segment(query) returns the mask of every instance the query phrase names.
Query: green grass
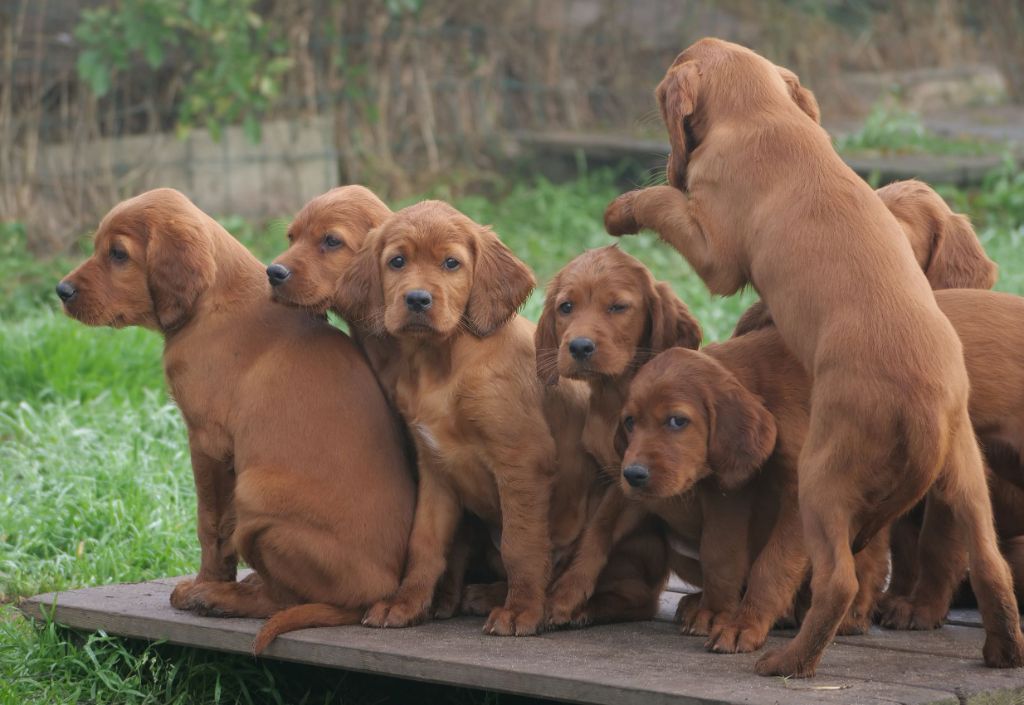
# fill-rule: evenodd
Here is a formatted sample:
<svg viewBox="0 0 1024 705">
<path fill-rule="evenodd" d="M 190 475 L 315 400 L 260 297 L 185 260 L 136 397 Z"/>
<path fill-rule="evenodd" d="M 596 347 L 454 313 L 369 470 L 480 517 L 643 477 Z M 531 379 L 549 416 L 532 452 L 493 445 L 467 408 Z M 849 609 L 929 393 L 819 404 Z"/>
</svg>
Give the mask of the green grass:
<svg viewBox="0 0 1024 705">
<path fill-rule="evenodd" d="M 0 294 L 0 703 L 200 703 L 327 702 L 339 697 L 350 702 L 483 702 L 497 696 L 386 679 L 118 639 L 99 634 L 79 635 L 49 624 L 32 625 L 21 618 L 11 603 L 40 592 L 113 582 L 142 580 L 194 571 L 199 557 L 194 528 L 194 495 L 183 425 L 163 386 L 159 336 L 142 330 L 89 329 L 60 316 L 51 287 L 72 262 L 34 260 L 25 254 L 23 233 L 16 226 L 0 230 L 0 250 L 19 273 L 18 281 Z M 582 249 L 611 243 L 600 222 L 604 206 L 617 192 L 609 174 L 596 174 L 562 185 L 539 182 L 514 186 L 496 198 L 456 198 L 456 205 L 481 222 L 492 224 L 505 241 L 535 269 L 542 283 Z M 1001 264 L 1000 289 L 1024 294 L 1024 178 L 1010 164 L 978 193 L 944 192 L 957 207 L 972 212 L 988 253 Z M 650 235 L 623 239 L 623 247 L 646 263 L 690 304 L 711 339 L 725 338 L 753 293 L 727 299 L 712 298 L 678 254 Z M 285 247 L 282 220 L 258 228 L 234 217 L 224 222 L 265 261 Z M 538 290 L 525 307 L 526 316 L 536 319 L 542 296 Z"/>
<path fill-rule="evenodd" d="M 1001 143 L 965 137 L 952 138 L 934 133 L 923 124 L 919 115 L 888 100 L 876 104 L 859 129 L 851 133 L 837 137 L 835 143 L 837 150 L 845 154 L 885 154 L 979 155 L 986 154 L 998 154 L 1007 147 Z"/>
</svg>

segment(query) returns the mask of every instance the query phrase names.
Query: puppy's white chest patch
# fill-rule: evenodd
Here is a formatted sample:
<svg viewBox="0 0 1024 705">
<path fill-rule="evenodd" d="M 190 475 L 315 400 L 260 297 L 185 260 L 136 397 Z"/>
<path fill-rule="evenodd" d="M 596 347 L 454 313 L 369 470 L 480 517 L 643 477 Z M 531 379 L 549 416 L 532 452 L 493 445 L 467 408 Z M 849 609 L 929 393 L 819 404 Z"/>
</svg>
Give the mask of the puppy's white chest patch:
<svg viewBox="0 0 1024 705">
<path fill-rule="evenodd" d="M 669 546 L 674 553 L 697 560 L 699 560 L 699 547 L 694 543 L 683 539 L 678 535 L 671 531 L 667 537 Z"/>
<path fill-rule="evenodd" d="M 435 455 L 441 455 L 441 447 L 437 438 L 430 428 L 424 424 L 420 423 L 415 423 L 411 426 L 420 439 Z"/>
</svg>

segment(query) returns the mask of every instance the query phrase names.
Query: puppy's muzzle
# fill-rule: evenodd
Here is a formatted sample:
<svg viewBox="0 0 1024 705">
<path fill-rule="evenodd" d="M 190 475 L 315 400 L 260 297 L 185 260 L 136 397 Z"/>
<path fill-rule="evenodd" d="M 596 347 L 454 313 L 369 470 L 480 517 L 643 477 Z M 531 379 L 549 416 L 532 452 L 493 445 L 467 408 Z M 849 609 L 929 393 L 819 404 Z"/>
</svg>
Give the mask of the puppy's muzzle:
<svg viewBox="0 0 1024 705">
<path fill-rule="evenodd" d="M 406 294 L 405 299 L 408 310 L 414 313 L 422 313 L 429 309 L 432 305 L 432 297 L 430 293 L 424 290 L 412 290 Z"/>
<path fill-rule="evenodd" d="M 58 283 L 56 287 L 56 293 L 63 303 L 67 303 L 73 299 L 77 295 L 78 291 L 75 286 L 68 281 L 64 280 Z"/>
<path fill-rule="evenodd" d="M 591 359 L 597 348 L 596 343 L 591 339 L 584 337 L 578 337 L 570 341 L 568 346 L 571 355 L 574 360 L 582 362 Z"/>
<path fill-rule="evenodd" d="M 292 274 L 290 270 L 282 264 L 274 263 L 267 267 L 266 271 L 269 281 L 272 286 L 279 286 L 288 280 Z"/>
<path fill-rule="evenodd" d="M 645 466 L 638 464 L 634 464 L 622 469 L 623 476 L 629 485 L 634 488 L 640 488 L 646 485 L 650 478 L 649 469 Z"/>
</svg>

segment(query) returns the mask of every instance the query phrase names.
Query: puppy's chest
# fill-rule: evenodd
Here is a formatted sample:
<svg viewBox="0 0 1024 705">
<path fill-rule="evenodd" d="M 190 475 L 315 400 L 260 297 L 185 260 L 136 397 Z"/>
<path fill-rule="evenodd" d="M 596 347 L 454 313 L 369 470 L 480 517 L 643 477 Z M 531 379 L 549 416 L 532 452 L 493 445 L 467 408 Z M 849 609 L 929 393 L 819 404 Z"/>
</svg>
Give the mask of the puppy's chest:
<svg viewBox="0 0 1024 705">
<path fill-rule="evenodd" d="M 702 515 L 699 501 L 693 492 L 685 496 L 653 501 L 647 504 L 647 510 L 661 518 L 667 529 L 667 535 L 670 549 L 677 554 L 698 559 L 700 541 L 702 530 Z"/>
</svg>

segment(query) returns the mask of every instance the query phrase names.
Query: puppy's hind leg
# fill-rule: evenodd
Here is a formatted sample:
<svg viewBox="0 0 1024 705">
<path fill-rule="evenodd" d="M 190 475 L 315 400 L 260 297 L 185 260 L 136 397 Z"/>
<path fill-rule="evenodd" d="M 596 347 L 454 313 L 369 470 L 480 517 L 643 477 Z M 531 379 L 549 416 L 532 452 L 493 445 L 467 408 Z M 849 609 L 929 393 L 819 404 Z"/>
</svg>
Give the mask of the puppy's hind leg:
<svg viewBox="0 0 1024 705">
<path fill-rule="evenodd" d="M 965 411 L 957 433 L 952 440 L 949 458 L 936 489 L 951 507 L 956 520 L 967 532 L 970 580 L 979 605 L 986 634 L 983 655 L 986 666 L 997 668 L 1024 667 L 1024 643 L 1010 569 L 998 549 L 992 509 L 979 449 Z"/>
<path fill-rule="evenodd" d="M 287 606 L 287 603 L 271 595 L 262 581 L 247 580 L 238 582 L 207 582 L 195 583 L 181 592 L 179 609 L 189 610 L 203 616 L 265 618 Z"/>
</svg>

